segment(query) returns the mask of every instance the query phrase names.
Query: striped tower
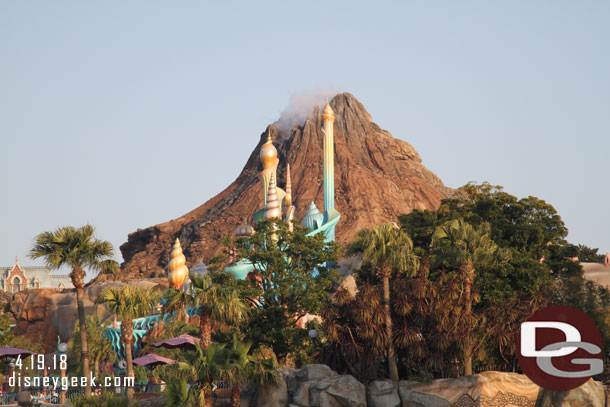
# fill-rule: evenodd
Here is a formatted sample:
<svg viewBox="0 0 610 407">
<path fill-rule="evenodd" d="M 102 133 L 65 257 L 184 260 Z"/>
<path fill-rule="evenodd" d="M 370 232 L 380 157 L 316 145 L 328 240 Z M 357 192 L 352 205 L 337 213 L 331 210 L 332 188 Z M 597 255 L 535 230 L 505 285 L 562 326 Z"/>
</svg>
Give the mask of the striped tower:
<svg viewBox="0 0 610 407">
<path fill-rule="evenodd" d="M 324 138 L 323 145 L 323 187 L 324 199 L 323 206 L 325 221 L 327 221 L 331 212 L 334 212 L 335 205 L 334 200 L 335 200 L 334 181 L 334 139 L 333 132 L 335 115 L 329 104 L 327 103 L 322 113 Z M 334 241 L 335 235 L 334 226 L 325 233 L 329 239 Z"/>
<path fill-rule="evenodd" d="M 264 219 L 277 218 L 281 218 L 281 214 L 280 203 L 278 197 L 276 188 L 275 173 L 271 173 L 268 190 L 265 209 Z"/>
<path fill-rule="evenodd" d="M 286 174 L 286 194 L 284 200 L 284 206 L 287 210 L 288 211 L 292 205 L 292 193 L 291 180 L 290 169 L 290 165 L 291 164 L 287 163 Z"/>
<path fill-rule="evenodd" d="M 263 207 L 265 207 L 267 202 L 269 185 L 271 176 L 276 174 L 277 167 L 279 162 L 277 150 L 272 142 L 270 129 L 269 131 L 267 139 L 261 148 L 260 157 L 263 167 L 263 171 L 260 172 L 259 176 L 263 185 Z"/>
</svg>

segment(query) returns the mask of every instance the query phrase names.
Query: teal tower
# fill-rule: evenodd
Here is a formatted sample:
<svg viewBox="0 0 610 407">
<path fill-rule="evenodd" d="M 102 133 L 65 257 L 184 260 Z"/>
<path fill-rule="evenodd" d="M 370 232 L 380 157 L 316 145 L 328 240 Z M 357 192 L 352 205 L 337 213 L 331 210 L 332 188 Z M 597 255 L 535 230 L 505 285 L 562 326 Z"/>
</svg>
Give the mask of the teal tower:
<svg viewBox="0 0 610 407">
<path fill-rule="evenodd" d="M 339 213 L 335 208 L 334 165 L 334 121 L 335 117 L 334 112 L 327 102 L 322 114 L 323 122 L 323 169 L 324 217 L 324 223 L 326 226 L 324 232 L 328 240 L 335 241 L 335 227 L 340 217 Z"/>
</svg>

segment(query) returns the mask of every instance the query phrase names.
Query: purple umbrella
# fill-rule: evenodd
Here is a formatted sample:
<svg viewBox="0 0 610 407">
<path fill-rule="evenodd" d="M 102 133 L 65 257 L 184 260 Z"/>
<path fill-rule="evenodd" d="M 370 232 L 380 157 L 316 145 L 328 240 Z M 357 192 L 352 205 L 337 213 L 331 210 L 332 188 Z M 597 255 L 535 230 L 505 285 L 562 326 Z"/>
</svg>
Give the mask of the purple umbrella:
<svg viewBox="0 0 610 407">
<path fill-rule="evenodd" d="M 171 349 L 177 348 L 188 349 L 195 349 L 196 345 L 199 341 L 199 339 L 194 337 L 190 335 L 185 334 L 177 337 L 158 342 L 152 346 L 159 347 L 163 347 Z"/>
<path fill-rule="evenodd" d="M 27 357 L 32 355 L 36 355 L 38 353 L 30 351 L 17 348 L 8 346 L 2 346 L 4 347 L 0 347 L 0 358 L 16 358 L 19 356 L 23 357 Z"/>
<path fill-rule="evenodd" d="M 163 357 L 153 353 L 137 358 L 133 360 L 134 364 L 142 366 L 149 366 L 151 369 L 159 365 L 171 364 L 175 362 L 175 360 Z"/>
</svg>

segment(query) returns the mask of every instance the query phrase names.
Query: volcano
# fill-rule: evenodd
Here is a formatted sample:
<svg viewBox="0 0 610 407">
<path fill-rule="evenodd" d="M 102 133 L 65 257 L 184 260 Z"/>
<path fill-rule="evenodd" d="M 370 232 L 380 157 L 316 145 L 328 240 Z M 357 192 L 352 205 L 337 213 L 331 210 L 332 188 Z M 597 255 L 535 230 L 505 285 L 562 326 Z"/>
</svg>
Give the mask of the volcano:
<svg viewBox="0 0 610 407">
<path fill-rule="evenodd" d="M 312 200 L 318 207 L 322 207 L 323 193 L 323 146 L 322 111 L 316 105 L 302 126 L 295 126 L 289 134 L 282 134 L 273 123 L 261 134 L 260 140 L 237 179 L 224 190 L 199 207 L 177 219 L 133 232 L 120 248 L 124 259 L 122 270 L 127 277 L 165 277 L 171 249 L 175 239 L 179 238 L 190 268 L 202 261 L 206 263 L 221 250 L 221 241 L 224 236 L 232 235 L 237 227 L 243 224 L 244 217 L 252 224 L 252 217 L 261 207 L 263 190 L 257 174 L 263 168 L 259 158 L 260 148 L 269 136 L 276 147 L 280 161 L 277 169 L 278 183 L 281 187 L 286 178 L 286 164 L 290 163 L 292 182 L 292 200 L 297 209 L 297 219 L 302 219 Z M 444 186 L 438 177 L 422 165 L 420 156 L 409 143 L 393 138 L 391 134 L 377 125 L 361 103 L 350 93 L 342 93 L 335 96 L 329 104 L 335 112 L 334 133 L 335 161 L 335 206 L 342 216 L 336 227 L 336 240 L 343 244 L 349 242 L 359 230 L 382 223 L 396 221 L 399 215 L 408 213 L 415 209 L 437 209 L 442 199 L 451 195 L 452 190 Z"/>
</svg>

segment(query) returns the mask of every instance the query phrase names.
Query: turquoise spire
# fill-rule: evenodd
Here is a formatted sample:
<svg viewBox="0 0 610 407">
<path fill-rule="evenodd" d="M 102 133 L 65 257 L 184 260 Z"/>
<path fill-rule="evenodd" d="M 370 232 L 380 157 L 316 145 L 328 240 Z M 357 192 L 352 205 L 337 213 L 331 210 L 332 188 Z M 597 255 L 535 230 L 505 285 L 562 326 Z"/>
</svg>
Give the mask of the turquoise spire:
<svg viewBox="0 0 610 407">
<path fill-rule="evenodd" d="M 323 131 L 324 136 L 323 149 L 323 181 L 324 203 L 324 224 L 328 224 L 327 228 L 325 232 L 327 239 L 331 241 L 335 241 L 335 226 L 340 215 L 335 209 L 334 172 L 334 137 L 333 133 L 335 116 L 333 110 L 327 102 L 322 114 L 324 130 Z"/>
<path fill-rule="evenodd" d="M 309 229 L 316 230 L 323 224 L 324 216 L 320 212 L 314 202 L 312 201 L 309 206 L 305 215 L 302 221 L 302 226 Z"/>
</svg>

